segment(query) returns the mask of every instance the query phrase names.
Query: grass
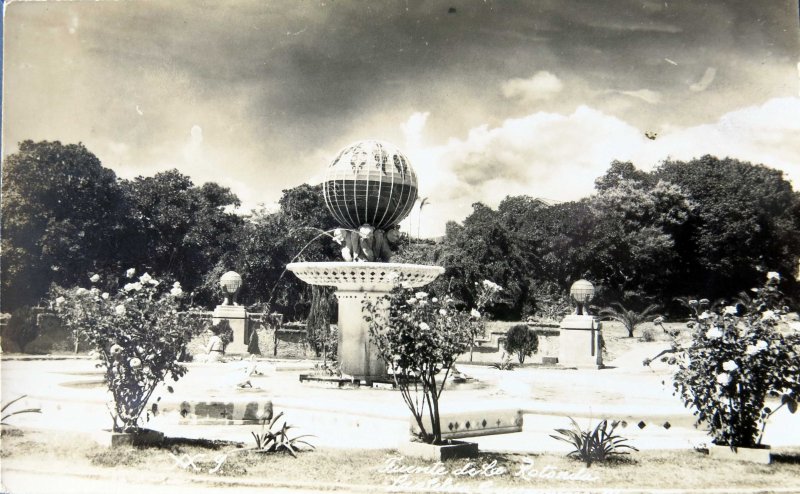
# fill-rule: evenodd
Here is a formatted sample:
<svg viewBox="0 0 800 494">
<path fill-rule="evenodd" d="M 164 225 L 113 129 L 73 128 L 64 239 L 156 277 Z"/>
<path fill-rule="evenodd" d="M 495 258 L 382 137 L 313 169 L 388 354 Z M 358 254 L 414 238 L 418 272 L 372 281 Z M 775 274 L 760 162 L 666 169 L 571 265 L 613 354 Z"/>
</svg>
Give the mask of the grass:
<svg viewBox="0 0 800 494">
<path fill-rule="evenodd" d="M 300 453 L 296 459 L 286 454 L 259 454 L 234 443 L 170 440 L 158 448 L 142 448 L 126 447 L 107 449 L 93 443 L 87 436 L 57 432 L 27 431 L 3 435 L 3 461 L 5 469 L 17 465 L 36 465 L 43 470 L 61 468 L 91 472 L 126 472 L 132 479 L 173 478 L 195 479 L 199 476 L 257 479 L 277 484 L 399 485 L 407 487 L 435 482 L 450 482 L 462 488 L 477 491 L 485 487 L 484 482 L 491 481 L 491 488 L 646 488 L 667 487 L 677 489 L 719 487 L 767 487 L 800 488 L 800 448 L 775 450 L 775 463 L 768 465 L 723 462 L 696 451 L 647 451 L 635 453 L 608 463 L 594 464 L 586 470 L 581 462 L 556 454 L 523 455 L 482 453 L 477 459 L 448 461 L 442 466 L 448 473 L 436 476 L 419 473 L 402 477 L 402 473 L 391 473 L 384 467 L 396 457 L 404 467 L 428 467 L 432 464 L 423 460 L 399 457 L 393 450 L 341 450 L 325 449 Z M 594 481 L 545 478 L 532 474 L 546 470 L 552 476 L 562 472 L 594 477 Z M 492 478 L 480 473 L 470 477 L 470 461 L 478 472 L 487 463 L 506 470 Z"/>
</svg>

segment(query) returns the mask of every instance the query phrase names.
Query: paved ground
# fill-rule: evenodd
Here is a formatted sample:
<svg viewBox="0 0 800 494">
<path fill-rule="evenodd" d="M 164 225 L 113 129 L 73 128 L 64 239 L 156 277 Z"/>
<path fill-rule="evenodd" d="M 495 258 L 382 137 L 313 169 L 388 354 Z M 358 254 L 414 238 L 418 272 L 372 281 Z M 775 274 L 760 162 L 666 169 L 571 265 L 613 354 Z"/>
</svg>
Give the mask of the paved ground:
<svg viewBox="0 0 800 494">
<path fill-rule="evenodd" d="M 609 364 L 610 368 L 601 370 L 574 370 L 531 367 L 502 372 L 485 366 L 460 365 L 461 371 L 475 378 L 481 384 L 464 386 L 445 391 L 443 398 L 443 413 L 492 408 L 522 409 L 525 414 L 523 432 L 477 438 L 483 450 L 523 452 L 562 451 L 567 447 L 549 437 L 554 428 L 569 426 L 568 415 L 587 425 L 605 417 L 627 421 L 627 426 L 620 431 L 641 449 L 660 448 L 691 448 L 706 441 L 705 434 L 693 428 L 693 417 L 672 394 L 669 370 L 662 363 L 643 368 L 641 360 L 658 352 L 663 343 L 636 344 Z M 271 400 L 276 411 L 285 411 L 290 423 L 300 426 L 299 432 L 313 433 L 319 446 L 354 448 L 391 448 L 407 436 L 409 415 L 397 391 L 373 389 L 331 389 L 300 383 L 297 376 L 313 367 L 312 361 L 258 361 L 257 368 L 264 375 L 251 378 L 254 389 L 238 390 L 235 385 L 244 379 L 249 362 L 231 362 L 223 364 L 189 364 L 190 372 L 174 386 L 175 394 L 162 393 L 162 407 L 176 409 L 180 401 Z M 16 416 L 17 424 L 39 428 L 57 428 L 94 432 L 110 427 L 110 419 L 106 407 L 107 395 L 95 363 L 86 359 L 50 360 L 24 360 L 4 359 L 2 363 L 2 394 L 4 403 L 23 393 L 29 396 L 21 405 L 42 407 L 43 415 Z M 167 414 L 157 418 L 151 426 L 172 435 L 250 441 L 251 425 L 225 426 L 196 426 L 178 425 L 178 416 Z M 800 445 L 800 416 L 779 412 L 768 427 L 765 441 L 775 446 Z M 347 432 L 347 440 L 342 440 L 342 432 Z"/>
</svg>

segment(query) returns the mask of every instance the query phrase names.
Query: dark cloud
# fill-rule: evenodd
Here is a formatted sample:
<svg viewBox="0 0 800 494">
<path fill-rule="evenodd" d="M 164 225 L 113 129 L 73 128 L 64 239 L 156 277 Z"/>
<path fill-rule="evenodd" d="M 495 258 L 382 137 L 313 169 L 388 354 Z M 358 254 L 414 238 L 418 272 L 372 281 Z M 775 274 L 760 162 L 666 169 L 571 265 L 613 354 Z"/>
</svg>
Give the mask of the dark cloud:
<svg viewBox="0 0 800 494">
<path fill-rule="evenodd" d="M 112 165 L 145 171 L 169 162 L 180 163 L 183 144 L 193 124 L 203 128 L 206 167 L 226 170 L 243 182 L 260 184 L 263 200 L 274 200 L 279 190 L 313 175 L 321 163 L 320 150 L 333 151 L 357 137 L 402 138 L 399 126 L 413 111 L 430 111 L 426 137 L 443 142 L 481 124 L 497 125 L 506 118 L 543 110 L 568 114 L 586 104 L 645 128 L 700 124 L 741 106 L 760 103 L 770 97 L 796 94 L 797 5 L 790 2 L 738 2 L 616 1 L 465 2 L 457 4 L 441 1 L 365 2 L 226 1 L 206 2 L 159 0 L 147 2 L 15 2 L 6 7 L 5 151 L 10 153 L 19 139 L 84 140 Z M 501 88 L 509 79 L 528 79 L 542 70 L 555 75 L 564 85 L 556 98 L 544 99 L 505 98 Z M 689 89 L 713 66 L 715 77 L 702 92 Z"/>
</svg>

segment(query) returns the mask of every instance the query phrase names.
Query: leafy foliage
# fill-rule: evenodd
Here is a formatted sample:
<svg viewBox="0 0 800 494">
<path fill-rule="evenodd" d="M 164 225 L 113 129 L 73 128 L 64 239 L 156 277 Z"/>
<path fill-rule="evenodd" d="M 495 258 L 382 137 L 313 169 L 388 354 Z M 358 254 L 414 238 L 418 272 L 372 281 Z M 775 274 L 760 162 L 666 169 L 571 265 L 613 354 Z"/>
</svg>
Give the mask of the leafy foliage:
<svg viewBox="0 0 800 494">
<path fill-rule="evenodd" d="M 491 367 L 500 370 L 513 370 L 517 366 L 511 360 L 510 356 L 506 355 L 503 355 L 501 362 L 493 363 Z"/>
<path fill-rule="evenodd" d="M 7 421 L 10 417 L 22 414 L 31 413 L 41 413 L 41 408 L 29 408 L 20 410 L 12 411 L 7 411 L 13 404 L 25 398 L 28 395 L 21 395 L 2 406 L 0 410 L 0 425 L 9 425 Z"/>
<path fill-rule="evenodd" d="M 641 311 L 626 308 L 620 303 L 612 303 L 610 307 L 604 308 L 599 311 L 599 315 L 603 318 L 617 321 L 623 324 L 628 333 L 628 337 L 633 337 L 636 327 L 642 323 L 649 320 L 653 313 L 659 309 L 659 305 L 653 304 L 648 306 Z"/>
<path fill-rule="evenodd" d="M 103 167 L 98 159 L 81 144 L 64 145 L 57 141 L 24 141 L 19 144 L 19 151 L 4 159 L 2 170 L 2 214 L 0 218 L 2 233 L 2 301 L 4 310 L 12 310 L 25 305 L 34 305 L 45 295 L 51 283 L 74 284 L 88 271 L 95 272 L 113 270 L 120 246 L 119 234 L 125 231 L 125 199 L 112 170 Z"/>
<path fill-rule="evenodd" d="M 610 427 L 607 420 L 602 421 L 592 430 L 588 429 L 584 431 L 574 419 L 570 418 L 572 429 L 558 429 L 554 430 L 560 435 L 550 435 L 555 439 L 568 443 L 576 448 L 567 455 L 577 457 L 589 467 L 594 463 L 603 462 L 615 456 L 629 454 L 626 450 L 639 451 L 634 447 L 624 443 L 628 440 L 614 433 L 620 422 L 616 421 L 611 422 Z"/>
<path fill-rule="evenodd" d="M 451 297 L 441 300 L 424 292 L 414 292 L 398 284 L 391 293 L 374 302 L 365 299 L 364 306 L 371 340 L 375 345 L 379 356 L 388 363 L 404 401 L 412 413 L 421 432 L 420 439 L 427 443 L 440 444 L 442 440 L 439 410 L 439 401 L 456 358 L 469 348 L 471 341 L 471 329 L 470 314 L 457 309 Z M 423 420 L 426 413 L 430 420 L 430 430 Z"/>
<path fill-rule="evenodd" d="M 698 425 L 707 425 L 715 444 L 735 447 L 753 447 L 760 443 L 768 418 L 784 405 L 794 414 L 800 390 L 800 333 L 796 332 L 784 335 L 776 326 L 788 308 L 782 305 L 783 295 L 779 289 L 780 278 L 777 272 L 770 272 L 762 288 L 754 289 L 756 294 L 749 305 L 728 306 L 716 311 L 705 310 L 709 301 L 690 301 L 693 312 L 689 325 L 693 332 L 688 341 L 673 340 L 671 348 L 663 352 L 661 360 L 678 367 L 673 379 L 675 393 L 681 396 L 686 407 L 692 408 Z M 781 398 L 781 405 L 774 410 L 765 405 L 767 397 Z M 647 359 L 646 366 L 653 360 Z"/>
<path fill-rule="evenodd" d="M 516 354 L 519 361 L 520 365 L 524 364 L 526 356 L 530 356 L 538 350 L 538 336 L 525 324 L 518 324 L 511 327 L 506 334 L 506 338 L 504 344 L 505 351 L 511 354 Z"/>
<path fill-rule="evenodd" d="M 166 285 L 145 273 L 135 281 L 128 282 L 113 295 L 94 287 L 55 288 L 52 294 L 53 308 L 66 326 L 79 338 L 85 339 L 99 355 L 105 371 L 105 380 L 114 401 L 112 415 L 114 432 L 130 432 L 138 430 L 141 416 L 157 386 L 163 383 L 167 377 L 177 380 L 186 373 L 186 368 L 177 361 L 191 337 L 200 329 L 200 319 L 180 310 L 183 293 L 178 282 L 163 291 L 158 287 Z M 133 269 L 127 271 L 128 278 L 134 276 Z M 98 283 L 100 278 L 93 276 L 91 282 Z"/>
<path fill-rule="evenodd" d="M 304 440 L 305 437 L 314 437 L 310 435 L 303 435 L 290 437 L 288 431 L 294 427 L 289 425 L 285 420 L 275 427 L 284 414 L 281 412 L 271 420 L 267 426 L 266 420 L 263 422 L 266 427 L 262 427 L 262 433 L 251 432 L 255 441 L 255 446 L 254 450 L 259 453 L 275 453 L 286 452 L 296 458 L 296 453 L 302 448 L 315 449 L 313 445 Z"/>
</svg>

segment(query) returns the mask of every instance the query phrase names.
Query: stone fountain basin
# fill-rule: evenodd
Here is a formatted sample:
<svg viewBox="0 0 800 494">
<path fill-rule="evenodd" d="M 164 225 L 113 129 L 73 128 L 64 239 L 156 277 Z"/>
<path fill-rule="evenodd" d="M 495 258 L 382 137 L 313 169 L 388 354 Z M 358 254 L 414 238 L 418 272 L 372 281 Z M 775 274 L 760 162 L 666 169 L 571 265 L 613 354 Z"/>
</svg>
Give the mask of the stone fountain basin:
<svg viewBox="0 0 800 494">
<path fill-rule="evenodd" d="M 427 265 L 396 263 L 362 262 L 302 262 L 287 264 L 287 268 L 303 281 L 312 285 L 332 286 L 344 291 L 360 291 L 389 292 L 395 285 L 400 278 L 404 286 L 410 288 L 422 287 L 432 282 L 440 275 L 444 273 L 444 267 Z"/>
</svg>

